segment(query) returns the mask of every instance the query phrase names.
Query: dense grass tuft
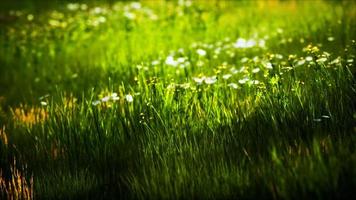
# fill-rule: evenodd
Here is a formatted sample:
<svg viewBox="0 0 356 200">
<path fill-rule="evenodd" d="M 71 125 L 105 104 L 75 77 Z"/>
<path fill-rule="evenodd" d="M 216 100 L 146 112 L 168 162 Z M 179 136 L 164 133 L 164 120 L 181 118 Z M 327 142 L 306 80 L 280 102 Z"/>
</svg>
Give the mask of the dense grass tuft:
<svg viewBox="0 0 356 200">
<path fill-rule="evenodd" d="M 356 8 L 353 2 L 305 1 L 185 1 L 171 2 L 161 1 L 121 2 L 109 1 L 65 4 L 57 2 L 41 5 L 36 0 L 16 5 L 4 1 L 0 22 L 0 198 L 55 199 L 110 199 L 114 198 L 135 199 L 300 199 L 352 199 L 356 182 L 355 122 L 356 118 L 355 64 L 356 42 Z"/>
</svg>

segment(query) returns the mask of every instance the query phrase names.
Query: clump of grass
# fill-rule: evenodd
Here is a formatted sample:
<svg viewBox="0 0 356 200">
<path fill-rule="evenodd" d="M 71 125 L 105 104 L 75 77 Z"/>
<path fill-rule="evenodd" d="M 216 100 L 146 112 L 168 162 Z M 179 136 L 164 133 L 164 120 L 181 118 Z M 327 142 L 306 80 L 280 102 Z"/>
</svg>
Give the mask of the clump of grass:
<svg viewBox="0 0 356 200">
<path fill-rule="evenodd" d="M 33 176 L 28 177 L 27 172 L 27 168 L 25 167 L 19 169 L 16 163 L 15 159 L 12 165 L 11 164 L 10 173 L 10 178 L 9 178 L 3 174 L 3 172 L 0 168 L 0 196 L 5 199 L 24 199 L 29 200 L 34 199 L 34 187 Z"/>
<path fill-rule="evenodd" d="M 353 2 L 337 3 L 319 1 L 311 3 L 291 2 L 233 2 L 229 1 L 203 2 L 180 1 L 176 2 L 119 2 L 111 4 L 73 3 L 35 13 L 30 9 L 10 11 L 6 15 L 15 19 L 13 24 L 3 24 L 4 29 L 0 29 L 0 86 L 1 124 L 6 126 L 7 134 L 0 130 L 1 150 L 0 166 L 15 174 L 2 179 L 2 190 L 20 194 L 24 189 L 15 189 L 11 181 L 15 176 L 31 187 L 31 199 L 34 192 L 38 198 L 99 198 L 152 199 L 171 198 L 175 199 L 244 198 L 350 198 L 355 184 L 356 168 L 354 126 L 356 109 L 355 74 L 355 7 Z M 16 158 L 19 162 L 27 164 L 30 177 L 24 178 L 25 170 L 16 171 L 9 158 Z"/>
<path fill-rule="evenodd" d="M 11 110 L 13 118 L 13 121 L 26 126 L 31 126 L 37 123 L 41 123 L 47 119 L 48 117 L 48 115 L 46 111 L 43 107 L 32 107 L 32 108 L 28 106 L 20 105 L 20 107 L 15 109 Z M 41 103 L 45 104 L 47 103 L 43 102 Z"/>
</svg>

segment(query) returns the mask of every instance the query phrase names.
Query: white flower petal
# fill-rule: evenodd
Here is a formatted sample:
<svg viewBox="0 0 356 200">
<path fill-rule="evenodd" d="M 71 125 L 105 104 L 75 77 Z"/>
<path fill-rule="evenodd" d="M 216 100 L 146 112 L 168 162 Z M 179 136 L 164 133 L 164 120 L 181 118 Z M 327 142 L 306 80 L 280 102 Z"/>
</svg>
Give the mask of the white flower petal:
<svg viewBox="0 0 356 200">
<path fill-rule="evenodd" d="M 201 56 L 205 56 L 207 54 L 205 50 L 201 49 L 197 49 L 197 54 Z"/>
<path fill-rule="evenodd" d="M 216 76 L 211 76 L 213 77 L 206 77 L 204 81 L 206 84 L 214 84 L 217 80 Z"/>
<path fill-rule="evenodd" d="M 223 74 L 223 79 L 227 80 L 228 79 L 233 75 L 229 74 L 225 74 L 224 76 Z"/>
<path fill-rule="evenodd" d="M 237 89 L 238 87 L 239 86 L 235 83 L 229 83 L 228 86 L 234 89 Z"/>
<path fill-rule="evenodd" d="M 125 98 L 127 102 L 133 102 L 133 98 L 132 95 L 128 94 L 124 96 L 126 97 Z"/>
</svg>

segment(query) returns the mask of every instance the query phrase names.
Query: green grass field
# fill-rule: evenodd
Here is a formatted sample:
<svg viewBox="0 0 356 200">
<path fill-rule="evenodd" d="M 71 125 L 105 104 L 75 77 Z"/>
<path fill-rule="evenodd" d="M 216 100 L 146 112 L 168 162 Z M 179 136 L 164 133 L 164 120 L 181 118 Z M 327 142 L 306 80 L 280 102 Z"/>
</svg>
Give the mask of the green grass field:
<svg viewBox="0 0 356 200">
<path fill-rule="evenodd" d="M 356 3 L 349 1 L 154 1 L 130 2 L 100 1 L 81 1 L 75 4 L 64 1 L 6 1 L 0 4 L 0 199 L 350 199 L 356 196 L 356 66 Z"/>
</svg>

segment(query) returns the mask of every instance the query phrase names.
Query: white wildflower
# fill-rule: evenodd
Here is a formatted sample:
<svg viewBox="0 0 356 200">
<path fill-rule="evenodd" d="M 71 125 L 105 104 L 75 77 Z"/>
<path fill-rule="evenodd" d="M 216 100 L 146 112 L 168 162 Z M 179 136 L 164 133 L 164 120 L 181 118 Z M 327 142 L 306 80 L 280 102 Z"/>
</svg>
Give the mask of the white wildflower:
<svg viewBox="0 0 356 200">
<path fill-rule="evenodd" d="M 248 58 L 247 57 L 243 57 L 241 60 L 242 63 L 244 63 L 248 61 Z"/>
<path fill-rule="evenodd" d="M 253 80 L 249 81 L 250 84 L 254 84 L 257 85 L 261 82 L 257 80 Z"/>
<path fill-rule="evenodd" d="M 114 101 L 118 101 L 120 98 L 117 96 L 115 97 L 110 98 Z"/>
<path fill-rule="evenodd" d="M 100 14 L 104 12 L 104 10 L 100 7 L 95 7 L 92 12 L 95 14 Z"/>
<path fill-rule="evenodd" d="M 234 74 L 237 74 L 239 71 L 235 68 L 234 67 L 230 69 L 230 72 Z"/>
<path fill-rule="evenodd" d="M 234 43 L 234 47 L 237 48 L 250 48 L 256 46 L 256 41 L 252 39 L 247 40 L 242 38 L 240 38 Z"/>
<path fill-rule="evenodd" d="M 323 63 L 327 61 L 327 58 L 323 57 L 318 59 L 317 60 L 318 63 Z"/>
<path fill-rule="evenodd" d="M 279 54 L 277 54 L 274 56 L 278 59 L 283 59 L 283 55 Z"/>
<path fill-rule="evenodd" d="M 75 11 L 79 9 L 80 5 L 75 3 L 71 3 L 67 4 L 67 9 L 71 11 Z"/>
<path fill-rule="evenodd" d="M 165 61 L 166 64 L 171 66 L 176 67 L 179 63 L 175 60 L 173 56 L 172 57 L 171 55 L 167 57 Z"/>
<path fill-rule="evenodd" d="M 184 89 L 186 89 L 190 88 L 190 83 L 182 83 L 184 84 L 180 84 L 180 87 Z"/>
<path fill-rule="evenodd" d="M 206 56 L 206 54 L 207 54 L 205 50 L 201 49 L 197 49 L 197 54 L 201 56 Z"/>
<path fill-rule="evenodd" d="M 151 65 L 155 66 L 156 65 L 160 64 L 160 61 L 156 60 L 155 60 L 151 62 Z"/>
<path fill-rule="evenodd" d="M 328 37 L 327 40 L 331 42 L 335 40 L 335 38 L 333 37 Z"/>
<path fill-rule="evenodd" d="M 224 76 L 223 74 L 223 79 L 227 80 L 228 79 L 233 75 L 229 74 L 225 74 Z"/>
<path fill-rule="evenodd" d="M 206 77 L 204 81 L 206 84 L 214 84 L 217 80 L 216 76 L 211 76 L 213 77 Z"/>
<path fill-rule="evenodd" d="M 247 77 L 246 77 L 242 79 L 241 78 L 238 82 L 241 84 L 245 84 L 248 80 L 249 82 L 249 78 Z"/>
<path fill-rule="evenodd" d="M 265 67 L 268 69 L 273 69 L 272 63 L 268 62 L 265 64 Z"/>
<path fill-rule="evenodd" d="M 341 62 L 341 58 L 339 57 L 335 59 L 329 64 L 340 64 Z"/>
<path fill-rule="evenodd" d="M 177 62 L 180 63 L 184 63 L 186 59 L 185 57 L 179 57 L 178 59 L 177 57 Z"/>
<path fill-rule="evenodd" d="M 125 98 L 127 102 L 133 102 L 133 98 L 132 95 L 128 94 L 124 96 L 126 97 Z"/>
<path fill-rule="evenodd" d="M 100 104 L 102 102 L 99 100 L 95 100 L 97 101 L 93 101 L 92 104 L 94 106 L 96 106 Z"/>
<path fill-rule="evenodd" d="M 305 64 L 305 60 L 303 58 L 301 61 L 300 59 L 297 63 L 297 66 L 300 66 Z"/>
<path fill-rule="evenodd" d="M 252 71 L 252 73 L 256 73 L 260 72 L 260 68 L 254 68 Z"/>
<path fill-rule="evenodd" d="M 239 86 L 235 83 L 229 83 L 228 86 L 234 89 L 237 89 L 238 87 Z"/>
<path fill-rule="evenodd" d="M 110 98 L 114 101 L 117 101 L 121 98 L 119 98 L 117 93 L 113 92 L 115 93 L 112 93 Z"/>
<path fill-rule="evenodd" d="M 309 62 L 313 61 L 313 57 L 309 56 L 308 56 L 304 59 Z"/>
<path fill-rule="evenodd" d="M 205 78 L 206 77 L 200 77 L 202 78 L 197 77 L 193 77 L 193 79 L 196 83 L 200 85 L 201 84 L 202 84 Z"/>
<path fill-rule="evenodd" d="M 110 100 L 110 96 L 106 96 L 102 98 L 101 101 L 104 102 L 108 102 Z"/>
</svg>

